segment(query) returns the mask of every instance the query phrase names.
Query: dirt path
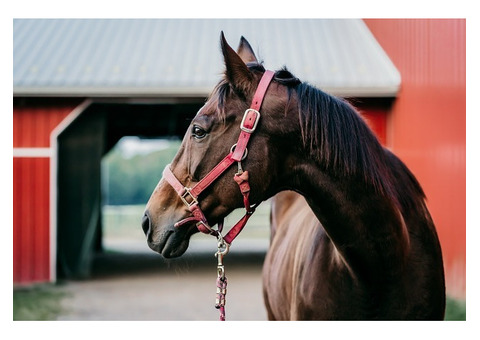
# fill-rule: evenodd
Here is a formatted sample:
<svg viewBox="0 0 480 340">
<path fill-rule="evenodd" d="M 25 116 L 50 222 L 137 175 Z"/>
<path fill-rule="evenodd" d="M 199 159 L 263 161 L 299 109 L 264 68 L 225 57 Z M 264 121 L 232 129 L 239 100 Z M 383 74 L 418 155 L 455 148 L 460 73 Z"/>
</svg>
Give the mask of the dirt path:
<svg viewBox="0 0 480 340">
<path fill-rule="evenodd" d="M 64 312 L 57 320 L 204 320 L 215 321 L 218 317 L 218 311 L 214 308 L 216 271 L 216 259 L 209 253 L 187 255 L 177 260 L 165 261 L 159 254 L 111 254 L 96 258 L 92 279 L 83 281 L 69 281 L 63 286 L 68 295 L 63 301 Z M 266 312 L 263 304 L 261 280 L 261 268 L 264 254 L 240 254 L 230 253 L 225 261 L 228 284 L 226 312 L 228 320 L 266 320 Z"/>
</svg>

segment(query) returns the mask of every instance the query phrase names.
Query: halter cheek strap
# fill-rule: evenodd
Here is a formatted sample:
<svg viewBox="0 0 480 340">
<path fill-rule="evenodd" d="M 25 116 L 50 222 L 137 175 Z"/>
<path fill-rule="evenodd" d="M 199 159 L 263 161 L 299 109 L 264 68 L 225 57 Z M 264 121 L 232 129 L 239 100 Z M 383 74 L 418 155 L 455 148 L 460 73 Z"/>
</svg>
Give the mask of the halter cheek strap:
<svg viewBox="0 0 480 340">
<path fill-rule="evenodd" d="M 248 180 L 248 171 L 243 171 L 241 161 L 247 157 L 247 147 L 250 137 L 257 127 L 260 117 L 260 109 L 267 90 L 270 83 L 274 76 L 274 72 L 266 70 L 260 81 L 251 104 L 250 108 L 245 111 L 240 127 L 241 131 L 237 143 L 233 145 L 229 154 L 221 161 L 202 179 L 191 188 L 184 186 L 176 177 L 170 169 L 170 164 L 166 166 L 163 173 L 163 177 L 173 188 L 193 215 L 176 223 L 174 227 L 179 227 L 187 223 L 197 222 L 197 229 L 201 232 L 213 235 L 219 237 L 223 227 L 223 220 L 218 223 L 218 230 L 214 230 L 209 224 L 203 212 L 200 208 L 198 199 L 199 195 L 233 164 L 237 162 L 238 166 L 238 170 L 234 177 L 234 181 L 237 183 L 242 194 L 246 213 L 243 218 L 234 225 L 231 229 L 223 238 L 226 243 L 230 244 L 242 230 L 255 210 L 256 205 L 252 206 L 249 200 L 250 186 Z"/>
</svg>

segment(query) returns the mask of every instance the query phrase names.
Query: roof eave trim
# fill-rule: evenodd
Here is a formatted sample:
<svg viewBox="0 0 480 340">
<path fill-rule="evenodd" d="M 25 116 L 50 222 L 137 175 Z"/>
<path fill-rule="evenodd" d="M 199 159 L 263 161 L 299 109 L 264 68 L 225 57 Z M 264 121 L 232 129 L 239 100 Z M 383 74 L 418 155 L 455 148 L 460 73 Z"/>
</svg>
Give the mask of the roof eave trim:
<svg viewBox="0 0 480 340">
<path fill-rule="evenodd" d="M 13 87 L 13 97 L 163 97 L 206 97 L 211 93 L 212 87 L 184 87 L 180 88 L 140 87 Z M 391 85 L 393 86 L 369 87 L 321 87 L 322 91 L 341 97 L 396 97 L 399 90 L 399 86 Z"/>
<path fill-rule="evenodd" d="M 13 96 L 18 97 L 24 96 L 27 97 L 88 97 L 136 97 L 140 96 L 153 97 L 206 97 L 211 91 L 213 87 L 204 88 L 200 87 L 196 88 L 172 88 L 140 87 L 13 87 Z"/>
</svg>

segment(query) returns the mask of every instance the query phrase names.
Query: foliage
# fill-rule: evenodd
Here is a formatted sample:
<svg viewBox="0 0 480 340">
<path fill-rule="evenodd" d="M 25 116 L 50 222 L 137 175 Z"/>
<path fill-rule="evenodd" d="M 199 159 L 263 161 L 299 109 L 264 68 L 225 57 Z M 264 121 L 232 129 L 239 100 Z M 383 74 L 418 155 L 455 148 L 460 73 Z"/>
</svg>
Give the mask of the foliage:
<svg viewBox="0 0 480 340">
<path fill-rule="evenodd" d="M 164 168 L 174 157 L 181 142 L 176 141 L 172 141 L 166 149 L 156 151 L 146 154 L 138 154 L 132 157 L 127 157 L 117 148 L 112 149 L 110 153 L 105 156 L 102 162 L 103 172 L 102 178 L 104 190 L 104 203 L 111 205 L 119 205 L 142 204 L 146 203 L 161 177 Z"/>
</svg>

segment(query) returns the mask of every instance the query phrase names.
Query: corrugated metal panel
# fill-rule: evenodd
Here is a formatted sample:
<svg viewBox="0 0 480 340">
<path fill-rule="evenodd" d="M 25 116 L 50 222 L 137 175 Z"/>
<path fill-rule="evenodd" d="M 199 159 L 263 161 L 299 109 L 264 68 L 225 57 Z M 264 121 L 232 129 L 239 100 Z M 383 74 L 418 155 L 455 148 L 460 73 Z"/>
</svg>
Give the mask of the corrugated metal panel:
<svg viewBox="0 0 480 340">
<path fill-rule="evenodd" d="M 465 297 L 466 227 L 466 31 L 465 20 L 449 20 L 445 19 L 427 20 L 366 20 L 367 24 L 402 74 L 402 86 L 390 117 L 388 144 L 407 164 L 419 179 L 427 195 L 429 208 L 436 224 L 442 246 L 446 271 L 447 293 L 456 296 Z"/>
<path fill-rule="evenodd" d="M 206 96 L 217 82 L 224 68 L 219 45 L 220 31 L 224 31 L 228 40 L 233 47 L 237 46 L 241 35 L 245 36 L 268 68 L 277 69 L 285 65 L 298 77 L 336 95 L 361 96 L 395 96 L 400 83 L 399 73 L 361 20 L 351 19 L 340 20 L 328 19 L 188 19 L 128 20 L 119 19 L 105 20 L 58 20 L 14 19 L 13 62 L 14 95 L 81 95 L 98 96 L 103 95 L 142 96 Z"/>
<path fill-rule="evenodd" d="M 401 20 L 391 20 L 385 26 L 385 20 L 377 19 L 375 20 L 366 20 L 367 25 L 371 28 L 377 38 L 396 66 L 401 71 L 402 81 L 402 86 L 445 86 L 449 88 L 461 86 L 465 86 L 466 65 L 465 60 L 466 41 L 465 36 L 465 20 L 434 19 L 424 20 L 409 19 Z"/>
<path fill-rule="evenodd" d="M 51 106 L 51 104 L 46 106 L 42 105 L 36 106 L 27 106 L 15 105 L 13 109 L 13 148 L 42 147 L 50 147 L 50 135 L 52 130 L 74 109 L 74 105 L 67 105 Z"/>
<path fill-rule="evenodd" d="M 13 158 L 13 165 L 13 282 L 17 284 L 50 281 L 50 241 L 49 218 L 49 158 Z"/>
</svg>

